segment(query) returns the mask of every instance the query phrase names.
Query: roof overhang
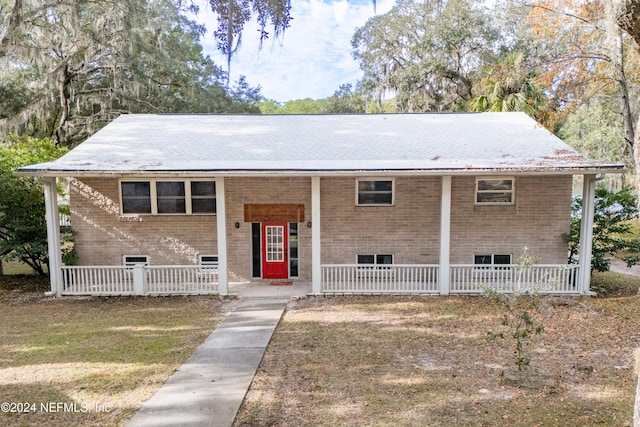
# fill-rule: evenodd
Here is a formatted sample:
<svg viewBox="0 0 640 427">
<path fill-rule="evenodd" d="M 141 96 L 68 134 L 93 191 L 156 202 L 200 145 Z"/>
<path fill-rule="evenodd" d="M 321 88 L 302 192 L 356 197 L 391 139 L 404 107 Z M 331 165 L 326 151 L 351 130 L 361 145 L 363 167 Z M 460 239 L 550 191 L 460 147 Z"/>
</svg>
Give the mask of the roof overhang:
<svg viewBox="0 0 640 427">
<path fill-rule="evenodd" d="M 131 170 L 79 170 L 39 169 L 31 170 L 24 168 L 15 172 L 15 176 L 36 177 L 116 178 L 144 178 L 191 177 L 195 178 L 228 177 L 296 177 L 327 176 L 467 176 L 490 175 L 578 175 L 601 174 L 614 174 L 625 173 L 624 165 L 611 164 L 598 167 L 536 168 L 494 168 L 436 169 L 327 169 L 293 169 L 271 170 L 243 169 L 237 170 L 221 169 L 199 170 Z"/>
</svg>

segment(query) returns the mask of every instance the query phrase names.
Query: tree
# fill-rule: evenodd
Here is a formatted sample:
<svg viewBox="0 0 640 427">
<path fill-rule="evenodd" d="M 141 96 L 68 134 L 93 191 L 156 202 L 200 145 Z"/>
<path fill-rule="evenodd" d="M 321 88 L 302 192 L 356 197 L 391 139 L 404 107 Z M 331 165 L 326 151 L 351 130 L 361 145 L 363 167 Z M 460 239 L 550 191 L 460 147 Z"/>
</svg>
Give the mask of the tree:
<svg viewBox="0 0 640 427">
<path fill-rule="evenodd" d="M 242 33 L 244 26 L 251 18 L 253 12 L 257 17 L 257 21 L 260 25 L 260 41 L 266 40 L 270 36 L 266 29 L 268 23 L 272 26 L 275 38 L 279 36 L 289 27 L 291 18 L 290 11 L 291 5 L 289 0 L 209 0 L 212 11 L 217 15 L 218 26 L 214 33 L 218 48 L 222 53 L 227 55 L 227 72 L 230 72 L 230 63 L 232 57 L 240 46 Z"/>
<path fill-rule="evenodd" d="M 610 22 L 616 24 L 618 28 L 629 34 L 635 43 L 635 48 L 636 52 L 640 52 L 640 0 L 610 0 L 607 10 L 608 16 Z M 630 146 L 635 168 L 634 172 L 636 189 L 638 197 L 638 203 L 640 203 L 640 116 L 638 116 L 634 133 L 627 131 L 626 141 Z"/>
<path fill-rule="evenodd" d="M 565 142 L 589 158 L 593 158 L 613 163 L 622 162 L 633 171 L 633 159 L 629 146 L 625 141 L 623 120 L 618 109 L 618 99 L 607 96 L 600 96 L 591 99 L 588 103 L 583 104 L 569 114 L 558 130 L 557 135 Z M 626 174 L 610 174 L 605 177 L 606 188 L 617 191 L 626 186 L 630 185 L 629 178 Z"/>
<path fill-rule="evenodd" d="M 534 72 L 525 69 L 523 62 L 523 56 L 522 52 L 517 51 L 509 53 L 502 61 L 485 66 L 482 71 L 482 78 L 476 90 L 479 94 L 474 97 L 470 107 L 471 111 L 523 111 L 540 123 L 544 123 L 548 104 L 546 96 L 536 83 Z"/>
<path fill-rule="evenodd" d="M 608 31 L 607 18 L 605 11 L 606 2 L 602 0 L 540 0 L 529 4 L 529 12 L 525 21 L 530 25 L 533 36 L 538 38 L 541 65 L 537 81 L 541 87 L 549 93 L 553 109 L 559 116 L 555 123 L 561 123 L 567 115 L 583 104 L 596 97 L 605 95 L 615 97 L 617 101 L 619 113 L 622 117 L 625 131 L 625 139 L 631 147 L 634 138 L 633 107 L 630 95 L 630 86 L 638 84 L 637 73 L 628 73 L 630 66 L 637 72 L 638 66 L 638 55 L 632 55 L 627 42 L 620 31 L 614 32 Z M 636 76 L 634 80 L 628 76 Z"/>
<path fill-rule="evenodd" d="M 463 110 L 473 95 L 473 82 L 476 74 L 481 67 L 491 61 L 499 47 L 500 32 L 494 25 L 490 13 L 470 0 L 427 1 L 402 0 L 389 13 L 372 18 L 362 27 L 358 29 L 352 39 L 353 55 L 364 72 L 362 86 L 380 101 L 387 92 L 395 93 L 398 111 L 450 111 Z"/>
<path fill-rule="evenodd" d="M 259 105 L 260 113 L 263 114 L 282 114 L 282 104 L 276 100 L 270 99 L 263 99 Z"/>
<path fill-rule="evenodd" d="M 522 286 L 522 277 L 524 272 L 534 265 L 539 263 L 539 259 L 528 252 L 526 246 L 516 263 L 513 293 L 507 293 L 499 292 L 494 288 L 481 284 L 484 296 L 494 301 L 504 312 L 500 322 L 500 328 L 498 332 L 493 331 L 487 332 L 486 339 L 492 342 L 498 338 L 509 340 L 513 346 L 514 363 L 520 371 L 528 369 L 530 364 L 530 353 L 528 349 L 535 335 L 541 334 L 544 330 L 544 326 L 541 320 L 536 316 L 535 311 L 538 305 L 539 290 L 531 289 L 527 286 Z M 546 283 L 535 284 L 543 288 L 549 284 Z"/>
<path fill-rule="evenodd" d="M 618 192 L 613 192 L 601 187 L 596 189 L 595 200 L 591 269 L 598 271 L 608 271 L 610 266 L 609 257 L 619 257 L 630 265 L 635 264 L 638 260 L 636 254 L 640 246 L 632 238 L 632 225 L 629 221 L 638 217 L 637 201 L 630 188 L 625 188 Z M 569 263 L 576 263 L 579 251 L 580 227 L 582 212 L 582 198 L 578 197 L 574 199 L 572 206 L 572 217 L 570 233 L 564 236 L 569 246 Z"/>
<path fill-rule="evenodd" d="M 0 214 L 0 254 L 10 253 L 10 257 L 18 259 L 31 267 L 40 275 L 46 275 L 45 266 L 48 262 L 47 238 L 43 189 L 41 181 L 32 178 L 14 177 L 13 172 L 18 168 L 26 165 L 54 160 L 63 154 L 67 149 L 57 147 L 50 139 L 39 139 L 9 135 L 7 142 L 0 146 Z"/>
<path fill-rule="evenodd" d="M 366 110 L 366 104 L 365 100 L 361 94 L 354 91 L 351 84 L 344 84 L 339 86 L 339 89 L 334 92 L 333 96 L 327 98 L 326 103 L 323 108 L 323 113 L 339 113 L 343 114 L 348 113 L 364 113 Z"/>
<path fill-rule="evenodd" d="M 640 48 L 640 0 L 610 0 L 609 7 L 610 18 L 623 30 L 629 34 L 634 39 Z"/>
<path fill-rule="evenodd" d="M 65 2 L 52 0 L 41 8 L 36 3 L 17 1 L 2 22 L 20 21 L 19 25 L 5 25 L 0 43 L 7 48 L 0 58 L 0 70 L 10 70 L 1 76 L 9 83 L 16 100 L 8 100 L 16 113 L 0 119 L 0 129 L 11 130 L 32 135 L 53 137 L 59 144 L 74 145 L 123 112 L 141 113 L 192 112 L 201 113 L 224 112 L 255 112 L 260 88 L 251 88 L 242 77 L 234 88 L 228 89 L 227 76 L 204 54 L 198 42 L 205 28 L 182 16 L 172 0 L 105 0 Z M 20 89 L 24 87 L 27 91 L 30 96 L 20 95 Z"/>
</svg>

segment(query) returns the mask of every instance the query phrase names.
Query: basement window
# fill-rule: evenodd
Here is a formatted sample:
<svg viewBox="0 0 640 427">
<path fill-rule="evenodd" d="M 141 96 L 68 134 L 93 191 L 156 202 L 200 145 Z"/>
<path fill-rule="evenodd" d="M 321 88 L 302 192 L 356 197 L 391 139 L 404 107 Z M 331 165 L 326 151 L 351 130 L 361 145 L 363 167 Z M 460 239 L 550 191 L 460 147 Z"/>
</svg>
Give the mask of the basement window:
<svg viewBox="0 0 640 427">
<path fill-rule="evenodd" d="M 509 254 L 484 254 L 482 255 L 474 255 L 474 264 L 480 266 L 486 266 L 486 268 L 492 268 L 496 266 L 505 265 L 510 265 L 512 262 L 512 256 Z M 503 267 L 495 267 L 498 268 L 505 268 Z"/>
<path fill-rule="evenodd" d="M 147 255 L 124 255 L 123 258 L 123 264 L 128 267 L 139 266 L 145 266 L 149 265 L 149 256 Z"/>
<path fill-rule="evenodd" d="M 199 255 L 199 264 L 204 267 L 208 267 L 217 268 L 218 266 L 218 256 L 216 255 Z"/>
<path fill-rule="evenodd" d="M 358 254 L 357 257 L 357 264 L 370 265 L 378 266 L 387 265 L 393 265 L 393 254 Z M 378 269 L 388 269 L 391 267 L 375 267 Z"/>
</svg>

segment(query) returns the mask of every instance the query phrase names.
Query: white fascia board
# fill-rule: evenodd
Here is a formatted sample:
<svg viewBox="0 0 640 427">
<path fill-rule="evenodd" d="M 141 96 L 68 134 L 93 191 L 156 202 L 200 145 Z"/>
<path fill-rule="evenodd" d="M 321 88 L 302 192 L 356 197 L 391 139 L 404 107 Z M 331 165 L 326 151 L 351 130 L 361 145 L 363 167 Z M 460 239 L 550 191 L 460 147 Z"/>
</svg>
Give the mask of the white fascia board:
<svg viewBox="0 0 640 427">
<path fill-rule="evenodd" d="M 79 177 L 94 178 L 137 177 L 142 178 L 165 177 L 185 177 L 198 178 L 216 176 L 239 177 L 284 177 L 337 176 L 459 176 L 496 175 L 572 175 L 595 174 L 618 174 L 627 171 L 622 167 L 606 166 L 599 168 L 586 167 L 570 168 L 536 169 L 508 169 L 502 168 L 450 169 L 406 170 L 384 169 L 348 170 L 216 170 L 196 171 L 188 170 L 180 171 L 170 170 L 126 171 L 68 170 L 25 170 L 13 172 L 15 176 L 34 177 Z"/>
</svg>

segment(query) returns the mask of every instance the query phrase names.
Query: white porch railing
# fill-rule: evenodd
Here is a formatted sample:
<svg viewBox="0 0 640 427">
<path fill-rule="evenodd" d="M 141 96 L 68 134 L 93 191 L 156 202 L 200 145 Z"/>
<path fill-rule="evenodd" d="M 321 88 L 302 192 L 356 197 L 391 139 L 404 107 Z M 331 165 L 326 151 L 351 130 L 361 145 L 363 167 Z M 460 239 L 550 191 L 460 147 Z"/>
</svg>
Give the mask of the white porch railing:
<svg viewBox="0 0 640 427">
<path fill-rule="evenodd" d="M 521 268 L 516 265 L 450 265 L 450 294 L 466 294 L 481 293 L 483 285 L 501 292 L 527 291 L 548 294 L 579 294 L 581 289 L 577 285 L 579 265 L 537 265 Z M 439 293 L 438 265 L 398 265 L 331 264 L 322 266 L 322 283 L 321 292 L 326 293 Z"/>
<path fill-rule="evenodd" d="M 148 266 L 146 269 L 146 281 L 147 287 L 146 292 L 150 294 L 189 294 L 187 293 L 207 294 L 218 293 L 218 271 L 217 267 L 194 266 Z"/>
<path fill-rule="evenodd" d="M 403 264 L 383 265 L 343 264 L 328 264 L 321 266 L 322 272 L 322 292 L 329 293 L 438 293 L 438 265 L 407 265 Z"/>
<path fill-rule="evenodd" d="M 136 295 L 159 294 L 218 294 L 218 270 L 214 267 L 206 267 L 198 265 L 188 265 L 184 266 L 62 266 L 62 295 Z"/>
<path fill-rule="evenodd" d="M 160 294 L 218 294 L 218 268 L 198 265 L 181 266 L 62 266 L 62 295 L 137 295 Z M 464 294 L 481 293 L 483 285 L 501 292 L 526 291 L 553 294 L 580 294 L 580 288 L 577 284 L 579 265 L 537 265 L 521 268 L 515 265 L 450 265 L 450 294 Z M 406 293 L 439 294 L 438 265 L 406 264 L 378 265 L 348 264 L 322 265 L 322 293 L 382 293 L 391 294 Z"/>
<path fill-rule="evenodd" d="M 579 266 L 575 265 L 537 265 L 521 267 L 515 265 L 452 265 L 450 271 L 451 293 L 481 293 L 483 285 L 501 292 L 532 292 L 548 294 L 579 294 L 579 289 L 577 285 Z"/>
</svg>

